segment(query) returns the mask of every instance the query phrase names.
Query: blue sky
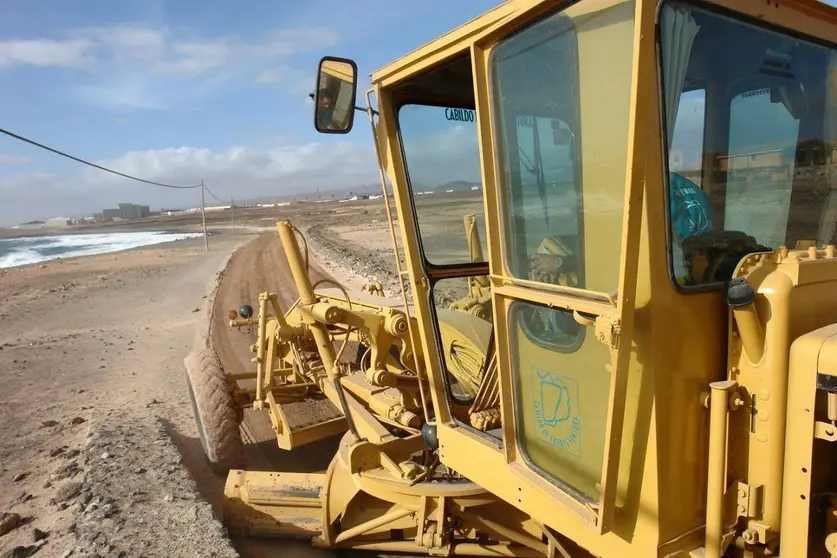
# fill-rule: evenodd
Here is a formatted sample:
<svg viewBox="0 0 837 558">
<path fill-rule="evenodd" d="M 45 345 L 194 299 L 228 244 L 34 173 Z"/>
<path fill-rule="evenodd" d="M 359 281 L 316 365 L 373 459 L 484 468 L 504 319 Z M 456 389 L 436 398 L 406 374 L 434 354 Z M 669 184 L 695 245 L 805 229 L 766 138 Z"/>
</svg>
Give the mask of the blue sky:
<svg viewBox="0 0 837 558">
<path fill-rule="evenodd" d="M 369 132 L 363 119 L 350 136 L 323 136 L 312 130 L 312 106 L 306 95 L 313 87 L 317 61 L 324 54 L 334 54 L 356 59 L 365 86 L 368 73 L 502 2 L 497 0 L 398 2 L 375 0 L 297 2 L 258 0 L 242 3 L 183 0 L 144 0 L 140 2 L 115 2 L 111 0 L 78 0 L 68 9 L 66 0 L 7 0 L 0 5 L 0 127 L 131 174 L 158 181 L 191 184 L 203 177 L 216 195 L 241 198 L 374 182 L 377 177 Z M 0 135 L 0 189 L 7 203 L 0 205 L 0 223 L 90 211 L 122 201 L 151 204 L 156 207 L 194 205 L 195 191 L 183 192 L 147 187 L 90 169 Z"/>
</svg>

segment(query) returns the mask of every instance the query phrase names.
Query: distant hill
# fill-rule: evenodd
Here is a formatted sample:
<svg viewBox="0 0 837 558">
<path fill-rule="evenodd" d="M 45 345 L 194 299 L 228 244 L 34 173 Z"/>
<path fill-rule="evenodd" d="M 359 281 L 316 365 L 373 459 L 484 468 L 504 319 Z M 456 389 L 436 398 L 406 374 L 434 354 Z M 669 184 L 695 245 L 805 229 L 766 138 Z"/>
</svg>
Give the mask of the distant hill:
<svg viewBox="0 0 837 558">
<path fill-rule="evenodd" d="M 364 194 L 377 194 L 381 192 L 380 184 L 364 184 L 345 188 L 331 189 L 322 188 L 318 191 L 300 192 L 271 196 L 263 196 L 251 198 L 235 199 L 236 204 L 258 204 L 297 201 L 315 201 L 318 199 L 340 199 L 348 197 L 349 195 Z"/>
</svg>

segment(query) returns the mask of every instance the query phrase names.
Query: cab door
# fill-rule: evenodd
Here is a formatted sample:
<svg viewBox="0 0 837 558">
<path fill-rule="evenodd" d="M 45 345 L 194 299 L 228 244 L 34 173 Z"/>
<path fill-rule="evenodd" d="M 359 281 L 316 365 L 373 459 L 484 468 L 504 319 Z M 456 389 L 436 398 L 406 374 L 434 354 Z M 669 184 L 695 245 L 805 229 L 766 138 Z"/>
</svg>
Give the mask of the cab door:
<svg viewBox="0 0 837 558">
<path fill-rule="evenodd" d="M 563 531 L 574 517 L 601 533 L 611 529 L 614 512 L 634 308 L 645 154 L 631 139 L 638 114 L 636 72 L 639 62 L 637 52 L 636 5 L 632 0 L 583 0 L 574 4 L 540 3 L 522 11 L 518 17 L 490 32 L 473 46 L 480 141 L 486 197 L 491 279 L 503 426 L 503 470 L 487 475 L 472 464 L 480 448 L 463 428 L 440 428 L 443 461 L 546 524 Z"/>
</svg>

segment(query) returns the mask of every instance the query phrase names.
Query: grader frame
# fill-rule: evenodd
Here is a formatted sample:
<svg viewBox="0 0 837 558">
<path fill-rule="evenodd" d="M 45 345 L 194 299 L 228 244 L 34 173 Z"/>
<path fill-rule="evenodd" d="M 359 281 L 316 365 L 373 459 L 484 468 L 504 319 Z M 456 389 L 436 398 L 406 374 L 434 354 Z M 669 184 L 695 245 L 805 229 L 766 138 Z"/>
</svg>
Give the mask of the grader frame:
<svg viewBox="0 0 837 558">
<path fill-rule="evenodd" d="M 422 408 L 417 382 L 423 357 L 420 346 L 415 351 L 408 333 L 408 316 L 398 300 L 387 298 L 380 283 L 367 284 L 360 292 L 349 293 L 337 282 L 324 280 L 311 286 L 321 304 L 314 311 L 317 319 L 327 324 L 331 341 L 340 344 L 334 362 L 346 372 L 360 370 L 366 375 L 365 382 L 376 389 L 361 388 L 364 382 L 348 379 L 346 388 L 376 412 L 380 421 L 416 434 L 418 416 L 410 411 Z M 287 403 L 312 398 L 326 398 L 320 382 L 326 374 L 298 301 L 286 312 L 282 307 L 277 293 L 260 293 L 257 317 L 233 317 L 228 324 L 232 328 L 256 327 L 256 342 L 251 346 L 256 372 L 227 375 L 238 408 L 267 409 L 280 449 L 288 450 L 345 432 L 349 426 L 343 414 L 308 424 L 296 430 L 287 416 Z M 468 294 L 440 311 L 444 315 L 442 341 L 448 355 L 457 354 L 452 372 L 463 393 L 474 399 L 481 384 L 479 373 L 487 364 L 489 329 L 485 308 L 490 306 L 485 279 L 477 276 L 468 282 Z M 499 420 L 498 403 L 486 407 L 489 398 L 469 407 L 468 415 L 474 427 L 485 428 Z M 464 215 L 465 230 L 475 263 L 483 260 L 473 215 Z M 384 404 L 373 396 L 391 388 L 413 386 L 399 396 L 401 402 Z M 339 364 L 349 342 L 358 346 L 357 357 L 352 365 Z M 277 224 L 280 231 L 288 229 L 305 239 L 301 232 L 288 222 Z M 308 274 L 302 255 L 296 271 L 298 277 Z M 481 318 L 477 321 L 460 317 L 455 311 Z M 321 284 L 333 284 L 331 288 L 322 288 Z"/>
<path fill-rule="evenodd" d="M 290 223 L 277 225 L 300 296 L 287 312 L 267 293 L 261 302 L 253 405 L 267 410 L 280 434 L 283 390 L 306 386 L 304 397 L 323 396 L 340 412 L 346 432 L 326 474 L 296 474 L 231 468 L 225 489 L 225 523 L 238 533 L 308 537 L 316 546 L 436 555 L 663 557 L 837 556 L 837 297 L 837 237 L 837 10 L 813 0 L 511 0 L 373 74 L 365 108 L 356 106 L 357 73 L 354 61 L 324 57 L 315 97 L 315 128 L 322 133 L 349 133 L 356 110 L 365 111 L 371 124 L 402 296 L 399 301 L 385 299 L 377 286 L 358 293 L 311 285 Z M 429 213 L 422 210 L 412 181 L 420 182 L 409 118 L 412 109 L 420 126 L 441 115 L 460 130 L 472 122 L 487 244 L 466 216 L 466 248 L 456 261 L 437 261 Z M 703 148 L 690 179 L 671 171 L 682 102 L 692 101 L 700 92 L 704 126 L 696 133 Z M 190 371 L 199 430 L 210 461 L 230 437 L 229 420 L 216 421 L 200 385 L 219 385 L 217 366 L 210 366 L 213 383 Z M 773 120 L 783 127 L 785 150 L 793 148 L 790 167 L 776 150 L 742 150 L 743 131 Z M 446 309 L 435 302 L 435 288 L 449 280 L 467 280 L 469 294 Z M 565 175 L 547 178 L 544 156 L 549 128 Z M 462 335 L 483 358 L 455 360 L 444 342 Z M 351 340 L 368 346 L 368 357 L 346 363 L 341 349 Z M 399 249 L 388 183 L 392 185 L 404 258 Z M 764 148 L 772 132 L 763 130 L 746 138 Z M 537 251 L 553 266 L 526 266 Z M 687 196 L 689 213 L 679 219 L 677 201 Z M 238 394 L 229 384 L 225 405 L 233 409 Z"/>
</svg>

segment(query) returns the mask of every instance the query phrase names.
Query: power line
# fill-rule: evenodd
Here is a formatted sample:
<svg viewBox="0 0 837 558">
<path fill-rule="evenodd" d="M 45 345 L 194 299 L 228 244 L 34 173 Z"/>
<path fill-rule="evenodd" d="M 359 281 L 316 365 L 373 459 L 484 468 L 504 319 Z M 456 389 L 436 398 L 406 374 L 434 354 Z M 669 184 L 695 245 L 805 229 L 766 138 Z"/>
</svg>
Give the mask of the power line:
<svg viewBox="0 0 837 558">
<path fill-rule="evenodd" d="M 0 127 L 0 133 L 30 144 L 40 148 L 54 153 L 100 170 L 140 182 L 161 187 L 177 189 L 192 189 L 201 187 L 201 184 L 186 186 L 171 185 L 147 180 L 119 172 L 93 163 L 68 154 L 35 141 L 24 137 L 4 129 Z"/>
<path fill-rule="evenodd" d="M 205 183 L 203 186 L 206 192 L 210 194 L 216 200 L 221 203 L 227 203 L 229 202 L 221 199 L 217 196 L 207 187 L 206 188 Z"/>
</svg>

